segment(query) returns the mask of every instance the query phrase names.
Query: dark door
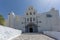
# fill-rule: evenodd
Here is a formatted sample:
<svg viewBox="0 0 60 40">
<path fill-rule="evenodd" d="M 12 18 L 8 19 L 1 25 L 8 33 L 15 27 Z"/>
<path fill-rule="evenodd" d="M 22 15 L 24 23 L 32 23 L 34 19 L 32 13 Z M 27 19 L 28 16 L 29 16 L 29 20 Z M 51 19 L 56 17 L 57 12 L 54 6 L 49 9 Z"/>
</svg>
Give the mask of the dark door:
<svg viewBox="0 0 60 40">
<path fill-rule="evenodd" d="M 29 32 L 33 32 L 33 28 L 29 28 Z"/>
<path fill-rule="evenodd" d="M 38 32 L 38 26 L 34 24 L 28 24 L 25 28 L 25 32 L 34 32 L 32 33 Z"/>
</svg>

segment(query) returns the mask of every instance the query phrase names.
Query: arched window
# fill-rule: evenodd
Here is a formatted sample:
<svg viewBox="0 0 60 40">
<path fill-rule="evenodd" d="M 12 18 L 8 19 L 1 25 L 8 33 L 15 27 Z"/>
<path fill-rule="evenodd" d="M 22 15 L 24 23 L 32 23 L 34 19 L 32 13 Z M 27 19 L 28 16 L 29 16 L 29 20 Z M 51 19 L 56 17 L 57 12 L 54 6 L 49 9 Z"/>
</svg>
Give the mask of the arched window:
<svg viewBox="0 0 60 40">
<path fill-rule="evenodd" d="M 32 6 L 30 9 L 29 7 L 29 10 L 33 10 Z"/>
<path fill-rule="evenodd" d="M 27 18 L 27 21 L 29 21 L 29 18 Z"/>
<path fill-rule="evenodd" d="M 32 22 L 32 17 L 30 17 L 30 22 Z"/>
<path fill-rule="evenodd" d="M 33 14 L 35 15 L 35 11 Z"/>
<path fill-rule="evenodd" d="M 39 23 L 42 23 L 40 20 Z"/>
<path fill-rule="evenodd" d="M 25 14 L 28 15 L 28 13 Z"/>
<path fill-rule="evenodd" d="M 35 21 L 35 18 L 33 18 L 33 21 Z"/>
<path fill-rule="evenodd" d="M 31 15 L 32 15 L 31 11 L 30 14 Z"/>
</svg>

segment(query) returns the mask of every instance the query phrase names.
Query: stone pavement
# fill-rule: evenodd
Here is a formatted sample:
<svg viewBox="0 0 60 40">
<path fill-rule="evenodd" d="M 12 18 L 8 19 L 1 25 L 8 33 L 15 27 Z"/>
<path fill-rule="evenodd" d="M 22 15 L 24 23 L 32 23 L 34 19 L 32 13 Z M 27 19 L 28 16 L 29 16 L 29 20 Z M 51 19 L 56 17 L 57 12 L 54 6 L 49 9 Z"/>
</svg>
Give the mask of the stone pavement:
<svg viewBox="0 0 60 40">
<path fill-rule="evenodd" d="M 24 33 L 19 36 L 11 40 L 56 40 L 45 35 L 36 33 Z"/>
</svg>

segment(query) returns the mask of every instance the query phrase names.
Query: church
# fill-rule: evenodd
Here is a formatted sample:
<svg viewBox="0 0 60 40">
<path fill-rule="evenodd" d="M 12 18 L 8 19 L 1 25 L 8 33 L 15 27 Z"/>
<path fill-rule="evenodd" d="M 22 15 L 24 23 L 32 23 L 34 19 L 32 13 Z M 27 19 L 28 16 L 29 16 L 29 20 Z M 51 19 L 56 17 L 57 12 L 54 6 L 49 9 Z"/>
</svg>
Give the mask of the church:
<svg viewBox="0 0 60 40">
<path fill-rule="evenodd" d="M 60 31 L 60 24 L 59 11 L 54 8 L 51 8 L 48 12 L 40 13 L 37 12 L 34 7 L 31 6 L 27 8 L 26 13 L 25 11 L 23 16 L 17 15 L 16 16 L 14 12 L 10 12 L 8 15 L 8 19 L 6 21 L 6 26 L 17 29 L 22 30 L 22 32 L 31 33 L 36 33 L 34 32 L 38 33 L 37 32 L 50 31 Z"/>
</svg>

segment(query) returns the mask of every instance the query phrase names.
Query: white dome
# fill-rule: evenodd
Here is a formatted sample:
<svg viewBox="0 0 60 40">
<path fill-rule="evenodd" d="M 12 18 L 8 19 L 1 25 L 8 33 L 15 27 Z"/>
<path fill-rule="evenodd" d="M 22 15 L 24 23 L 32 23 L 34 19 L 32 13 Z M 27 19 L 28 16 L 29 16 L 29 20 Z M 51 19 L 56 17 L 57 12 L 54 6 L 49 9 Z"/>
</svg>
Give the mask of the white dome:
<svg viewBox="0 0 60 40">
<path fill-rule="evenodd" d="M 15 15 L 13 11 L 12 11 L 7 15 L 11 15 L 15 16 Z"/>
</svg>

